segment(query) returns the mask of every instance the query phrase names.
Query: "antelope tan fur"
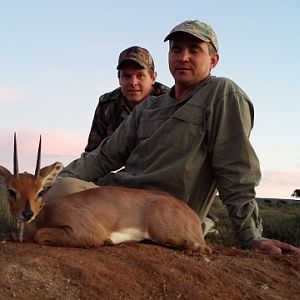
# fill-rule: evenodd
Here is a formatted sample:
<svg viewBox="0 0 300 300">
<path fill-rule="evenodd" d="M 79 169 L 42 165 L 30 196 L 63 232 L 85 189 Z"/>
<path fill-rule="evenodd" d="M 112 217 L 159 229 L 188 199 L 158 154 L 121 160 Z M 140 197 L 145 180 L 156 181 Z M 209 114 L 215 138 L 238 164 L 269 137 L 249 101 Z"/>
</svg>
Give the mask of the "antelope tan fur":
<svg viewBox="0 0 300 300">
<path fill-rule="evenodd" d="M 15 140 L 14 153 L 14 175 L 4 167 L 0 165 L 0 174 L 7 186 L 7 198 L 12 216 L 24 225 L 24 241 L 34 241 L 41 245 L 56 245 L 68 247 L 81 247 L 85 248 L 139 241 L 147 239 L 159 244 L 184 248 L 191 252 L 197 252 L 201 254 L 211 254 L 211 249 L 204 240 L 200 219 L 196 213 L 184 203 L 164 192 L 146 190 L 112 186 L 106 186 L 89 189 L 62 197 L 52 198 L 44 203 L 42 197 L 46 188 L 52 185 L 57 176 L 63 167 L 61 163 L 57 162 L 40 170 L 40 143 L 35 175 L 24 172 L 19 175 Z"/>
</svg>

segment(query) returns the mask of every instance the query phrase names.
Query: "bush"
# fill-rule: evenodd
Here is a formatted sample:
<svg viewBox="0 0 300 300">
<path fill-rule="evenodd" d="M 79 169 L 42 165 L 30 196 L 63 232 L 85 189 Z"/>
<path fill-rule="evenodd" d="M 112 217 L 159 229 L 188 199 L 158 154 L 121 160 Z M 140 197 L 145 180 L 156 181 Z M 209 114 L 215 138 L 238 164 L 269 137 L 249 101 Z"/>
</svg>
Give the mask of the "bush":
<svg viewBox="0 0 300 300">
<path fill-rule="evenodd" d="M 4 238 L 8 236 L 12 229 L 12 222 L 10 214 L 9 209 L 7 202 L 5 198 L 5 192 L 4 188 L 0 187 L 0 238 Z"/>
</svg>

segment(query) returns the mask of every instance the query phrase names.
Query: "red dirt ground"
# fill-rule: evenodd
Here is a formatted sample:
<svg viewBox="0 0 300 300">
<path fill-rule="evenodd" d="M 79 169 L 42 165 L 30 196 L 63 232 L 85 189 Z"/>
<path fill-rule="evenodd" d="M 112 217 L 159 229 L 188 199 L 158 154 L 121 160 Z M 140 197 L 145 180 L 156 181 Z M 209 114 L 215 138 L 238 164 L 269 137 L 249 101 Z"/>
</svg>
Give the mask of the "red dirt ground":
<svg viewBox="0 0 300 300">
<path fill-rule="evenodd" d="M 0 299 L 131 299 L 226 299 L 300 299 L 300 255 L 286 254 L 272 256 L 252 250 L 243 251 L 238 249 L 215 247 L 212 255 L 206 256 L 189 255 L 182 251 L 145 243 L 139 243 L 114 246 L 107 246 L 96 249 L 83 249 L 52 247 L 41 247 L 35 244 L 24 243 L 0 242 Z"/>
</svg>

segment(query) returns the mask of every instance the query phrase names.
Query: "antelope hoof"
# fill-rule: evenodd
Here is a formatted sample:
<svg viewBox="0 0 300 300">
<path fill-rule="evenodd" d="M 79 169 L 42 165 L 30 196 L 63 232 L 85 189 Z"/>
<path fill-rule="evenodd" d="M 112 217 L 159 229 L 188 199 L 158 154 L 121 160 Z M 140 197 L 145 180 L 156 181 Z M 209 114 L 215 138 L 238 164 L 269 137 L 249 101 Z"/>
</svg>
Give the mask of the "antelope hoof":
<svg viewBox="0 0 300 300">
<path fill-rule="evenodd" d="M 212 249 L 207 245 L 200 245 L 199 250 L 200 255 L 208 255 L 212 254 Z"/>
</svg>

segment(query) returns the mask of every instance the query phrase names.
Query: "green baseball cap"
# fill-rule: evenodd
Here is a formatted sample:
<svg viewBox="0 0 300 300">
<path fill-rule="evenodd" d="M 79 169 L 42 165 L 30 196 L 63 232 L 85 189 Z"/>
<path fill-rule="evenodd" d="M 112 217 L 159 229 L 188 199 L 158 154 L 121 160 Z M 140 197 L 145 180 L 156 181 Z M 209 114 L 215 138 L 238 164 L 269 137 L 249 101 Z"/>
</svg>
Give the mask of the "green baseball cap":
<svg viewBox="0 0 300 300">
<path fill-rule="evenodd" d="M 152 69 L 153 71 L 155 67 L 153 59 L 151 55 L 147 49 L 137 46 L 132 46 L 122 51 L 119 56 L 117 68 L 118 70 L 122 68 L 122 64 L 126 61 L 130 60 L 135 62 L 143 68 L 148 69 Z"/>
<path fill-rule="evenodd" d="M 181 32 L 187 33 L 205 42 L 211 43 L 217 52 L 218 50 L 218 44 L 217 37 L 214 31 L 211 26 L 199 21 L 200 20 L 187 20 L 174 27 L 164 40 L 165 41 L 169 40 L 173 40 L 175 34 Z"/>
</svg>

